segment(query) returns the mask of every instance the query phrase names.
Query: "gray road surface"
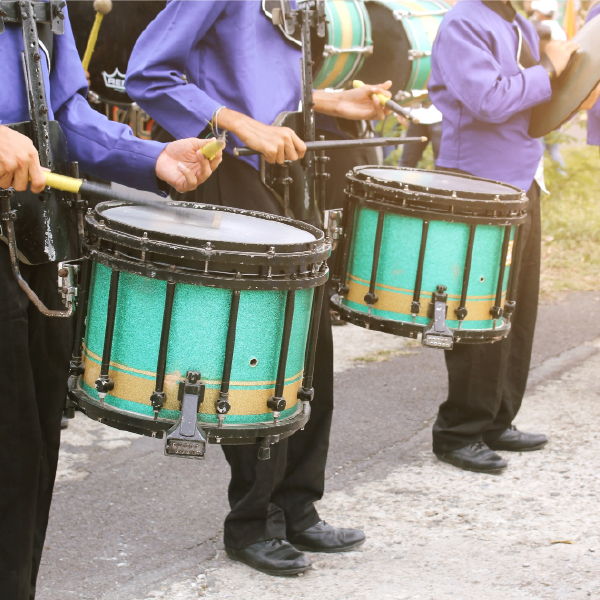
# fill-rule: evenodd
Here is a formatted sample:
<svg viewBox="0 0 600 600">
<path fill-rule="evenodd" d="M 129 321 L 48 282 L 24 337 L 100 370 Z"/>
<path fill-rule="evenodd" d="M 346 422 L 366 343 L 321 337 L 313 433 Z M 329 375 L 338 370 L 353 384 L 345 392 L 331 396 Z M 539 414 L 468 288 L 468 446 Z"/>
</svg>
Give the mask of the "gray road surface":
<svg viewBox="0 0 600 600">
<path fill-rule="evenodd" d="M 517 492 L 532 498 L 520 506 L 530 508 L 539 490 L 533 482 L 528 490 L 484 482 L 433 460 L 429 451 L 431 422 L 445 394 L 446 378 L 443 354 L 397 339 L 348 326 L 336 328 L 336 409 L 328 467 L 327 494 L 321 506 L 321 516 L 339 525 L 365 525 L 371 540 L 363 552 L 340 557 L 314 558 L 317 570 L 292 582 L 263 576 L 223 559 L 221 523 L 227 511 L 228 467 L 219 448 L 211 446 L 203 463 L 163 457 L 162 442 L 110 429 L 79 415 L 64 435 L 59 474 L 39 582 L 38 600 L 122 600 L 222 598 L 276 598 L 291 597 L 286 586 L 293 585 L 293 596 L 320 599 L 351 597 L 412 598 L 480 598 L 490 580 L 485 564 L 474 563 L 470 579 L 484 583 L 472 586 L 473 595 L 461 594 L 461 586 L 449 575 L 456 566 L 447 563 L 435 589 L 437 541 L 432 529 L 419 529 L 419 504 L 434 512 L 435 522 L 462 519 L 459 504 L 464 494 L 483 492 L 481 509 L 473 517 L 479 537 L 464 533 L 468 560 L 475 561 L 478 539 L 509 535 L 515 528 L 485 515 L 492 505 L 508 504 L 517 524 L 520 508 L 515 499 Z M 527 414 L 527 424 L 560 433 L 560 424 L 545 416 L 544 402 L 555 402 L 552 385 L 573 373 L 583 373 L 594 386 L 600 370 L 594 340 L 600 336 L 600 293 L 572 293 L 540 308 L 531 381 L 543 385 L 529 391 L 536 410 Z M 514 459 L 520 466 L 492 482 L 512 482 L 510 473 L 540 469 L 549 454 L 539 453 Z M 405 568 L 431 564 L 429 587 L 411 586 Z M 576 598 L 568 595 L 532 596 L 525 585 L 525 592 L 510 596 L 502 586 L 489 598 Z M 447 555 L 457 541 L 455 529 L 448 529 L 445 542 L 439 541 Z M 396 554 L 394 545 L 408 544 L 419 551 L 409 561 L 394 562 L 408 557 L 404 550 Z M 493 568 L 495 545 L 483 546 Z M 377 588 L 364 564 L 386 584 Z M 552 553 L 561 562 L 569 551 L 566 546 Z M 397 502 L 407 502 L 405 524 Z M 388 576 L 383 575 L 382 557 L 388 558 Z M 382 347 L 388 360 L 373 360 Z M 515 548 L 515 569 L 524 561 Z M 553 448 L 553 460 L 559 460 L 560 444 Z M 394 522 L 386 531 L 386 509 Z M 575 418 L 587 424 L 585 410 Z M 439 513 L 440 500 L 452 499 Z M 247 597 L 239 590 L 248 581 Z M 396 571 L 398 595 L 393 594 Z M 428 501 L 416 502 L 420 494 Z"/>
</svg>

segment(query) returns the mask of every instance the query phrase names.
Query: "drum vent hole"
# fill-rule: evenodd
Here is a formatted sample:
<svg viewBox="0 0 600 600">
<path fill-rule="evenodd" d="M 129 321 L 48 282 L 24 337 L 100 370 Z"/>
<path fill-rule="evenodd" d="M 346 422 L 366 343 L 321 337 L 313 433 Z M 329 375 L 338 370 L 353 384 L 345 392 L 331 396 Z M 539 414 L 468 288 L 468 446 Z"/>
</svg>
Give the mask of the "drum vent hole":
<svg viewBox="0 0 600 600">
<path fill-rule="evenodd" d="M 480 278 L 480 282 L 484 282 L 484 276 L 481 276 Z"/>
<path fill-rule="evenodd" d="M 250 366 L 252 367 L 256 367 L 258 363 L 258 359 L 254 358 L 252 358 L 249 362 Z"/>
</svg>

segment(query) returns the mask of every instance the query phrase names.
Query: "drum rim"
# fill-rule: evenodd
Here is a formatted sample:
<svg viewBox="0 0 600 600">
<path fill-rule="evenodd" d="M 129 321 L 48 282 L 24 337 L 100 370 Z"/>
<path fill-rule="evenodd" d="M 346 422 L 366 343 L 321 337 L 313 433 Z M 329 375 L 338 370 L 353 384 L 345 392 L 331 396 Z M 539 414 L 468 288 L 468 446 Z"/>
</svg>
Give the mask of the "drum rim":
<svg viewBox="0 0 600 600">
<path fill-rule="evenodd" d="M 365 328 L 414 339 L 428 327 L 428 325 L 403 321 L 397 321 L 352 309 L 342 303 L 342 296 L 335 294 L 330 298 L 330 307 L 340 314 L 341 320 Z M 487 343 L 494 342 L 506 337 L 511 329 L 511 324 L 506 318 L 502 316 L 502 325 L 494 329 L 464 329 L 450 328 L 454 336 L 454 343 L 464 344 Z"/>
<path fill-rule="evenodd" d="M 361 171 L 368 169 L 378 169 L 388 171 L 403 171 L 428 174 L 429 175 L 433 173 L 468 180 L 496 184 L 506 188 L 512 190 L 512 193 L 500 194 L 489 193 L 457 192 L 457 196 L 461 199 L 469 199 L 480 200 L 484 197 L 492 201 L 497 202 L 495 199 L 498 195 L 501 202 L 513 200 L 522 200 L 522 196 L 526 195 L 524 190 L 505 182 L 483 178 L 464 173 L 460 173 L 449 171 L 390 166 L 391 165 L 362 165 L 353 169 L 347 176 L 353 175 L 357 181 L 367 183 L 366 178 L 372 178 L 369 176 L 362 176 L 366 179 L 361 178 Z M 429 190 L 433 190 L 438 193 L 430 194 L 433 196 L 448 197 L 452 197 L 452 191 L 446 191 L 433 188 L 425 188 L 421 186 L 410 184 L 409 190 L 425 193 L 429 195 Z M 401 184 L 393 181 L 387 182 L 382 181 L 382 183 L 390 183 L 389 187 L 392 187 L 406 191 L 406 184 Z"/>
<path fill-rule="evenodd" d="M 99 204 L 85 216 L 87 228 L 96 238 L 141 251 L 146 251 L 169 256 L 204 261 L 208 260 L 229 263 L 273 266 L 277 265 L 306 264 L 324 261 L 329 257 L 331 246 L 323 231 L 312 225 L 285 217 L 261 212 L 214 205 L 176 201 L 167 201 L 168 206 L 199 209 L 207 209 L 223 212 L 245 215 L 261 219 L 276 221 L 310 233 L 315 239 L 307 242 L 284 244 L 255 243 L 227 242 L 215 240 L 190 239 L 185 237 L 157 231 L 146 231 L 141 227 L 126 224 L 104 215 L 102 211 L 123 206 L 136 206 L 135 202 L 115 201 L 108 201 Z"/>
<path fill-rule="evenodd" d="M 69 397 L 87 417 L 112 427 L 151 437 L 162 439 L 164 435 L 177 421 L 169 420 L 160 418 L 156 419 L 135 413 L 120 410 L 109 405 L 104 405 L 76 386 L 76 381 L 69 381 Z M 221 427 L 217 424 L 199 422 L 199 426 L 205 432 L 209 443 L 217 444 L 256 443 L 261 442 L 264 437 L 270 435 L 275 436 L 279 435 L 279 440 L 284 439 L 305 426 L 310 417 L 311 409 L 310 403 L 299 400 L 297 411 L 292 415 L 275 423 L 255 423 L 228 425 Z"/>
</svg>

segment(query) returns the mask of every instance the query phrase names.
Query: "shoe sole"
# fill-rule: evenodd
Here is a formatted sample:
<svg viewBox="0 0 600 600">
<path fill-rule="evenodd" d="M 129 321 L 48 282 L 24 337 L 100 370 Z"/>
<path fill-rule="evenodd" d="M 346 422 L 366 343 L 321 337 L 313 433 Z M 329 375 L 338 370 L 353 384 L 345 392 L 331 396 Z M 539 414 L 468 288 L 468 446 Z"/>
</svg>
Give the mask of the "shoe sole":
<svg viewBox="0 0 600 600">
<path fill-rule="evenodd" d="M 518 448 L 496 447 L 488 446 L 491 450 L 496 451 L 521 452 L 527 452 L 536 451 L 542 449 L 549 442 L 545 442 L 537 446 L 524 448 Z"/>
<path fill-rule="evenodd" d="M 297 568 L 293 569 L 277 570 L 270 570 L 262 568 L 260 566 L 253 564 L 238 557 L 226 550 L 227 555 L 230 559 L 241 563 L 246 565 L 253 569 L 271 576 L 293 576 L 307 571 L 312 569 L 312 565 L 305 567 Z"/>
<path fill-rule="evenodd" d="M 359 547 L 365 543 L 366 539 L 364 539 L 351 545 L 340 548 L 328 549 L 317 549 L 307 546 L 294 544 L 293 542 L 290 542 L 296 549 L 305 552 L 322 553 L 326 553 L 328 554 L 349 552 Z"/>
<path fill-rule="evenodd" d="M 481 473 L 486 474 L 498 474 L 505 470 L 508 465 L 501 467 L 494 468 L 490 469 L 479 469 L 461 465 L 458 465 L 453 462 L 447 460 L 440 455 L 436 455 L 436 458 L 442 462 L 453 466 L 462 470 Z"/>
</svg>

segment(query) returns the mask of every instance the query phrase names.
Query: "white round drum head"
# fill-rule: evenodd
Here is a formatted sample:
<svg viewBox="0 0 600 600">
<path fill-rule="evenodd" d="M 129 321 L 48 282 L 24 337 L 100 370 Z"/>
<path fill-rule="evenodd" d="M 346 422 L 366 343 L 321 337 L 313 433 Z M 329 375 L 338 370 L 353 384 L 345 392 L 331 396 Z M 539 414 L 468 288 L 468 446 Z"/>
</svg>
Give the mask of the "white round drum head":
<svg viewBox="0 0 600 600">
<path fill-rule="evenodd" d="M 177 205 L 177 210 L 144 206 L 124 205 L 102 210 L 102 216 L 107 219 L 140 229 L 190 239 L 246 244 L 301 244 L 314 241 L 316 238 L 309 232 L 285 223 L 249 215 L 202 208 L 187 208 Z"/>
<path fill-rule="evenodd" d="M 394 168 L 365 167 L 354 171 L 365 177 L 369 177 L 384 184 L 388 182 L 402 185 L 417 186 L 421 188 L 428 188 L 432 193 L 436 190 L 448 192 L 494 195 L 513 195 L 517 192 L 514 187 L 491 181 L 471 178 L 448 172 L 438 171 L 429 171 Z"/>
</svg>

